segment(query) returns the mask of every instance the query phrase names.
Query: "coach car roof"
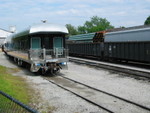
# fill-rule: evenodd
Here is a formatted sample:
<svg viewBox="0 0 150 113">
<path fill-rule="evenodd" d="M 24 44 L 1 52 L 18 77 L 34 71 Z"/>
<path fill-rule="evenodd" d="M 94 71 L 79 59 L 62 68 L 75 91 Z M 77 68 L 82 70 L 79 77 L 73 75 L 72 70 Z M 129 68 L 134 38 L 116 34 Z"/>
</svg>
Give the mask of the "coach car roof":
<svg viewBox="0 0 150 113">
<path fill-rule="evenodd" d="M 38 33 L 53 33 L 51 34 L 55 33 L 59 33 L 68 34 L 68 31 L 66 27 L 61 25 L 55 24 L 45 23 L 41 23 L 43 24 L 39 24 L 31 26 L 25 30 L 21 31 L 22 32 L 15 33 L 15 37 L 20 37 L 21 36 L 33 34 Z"/>
</svg>

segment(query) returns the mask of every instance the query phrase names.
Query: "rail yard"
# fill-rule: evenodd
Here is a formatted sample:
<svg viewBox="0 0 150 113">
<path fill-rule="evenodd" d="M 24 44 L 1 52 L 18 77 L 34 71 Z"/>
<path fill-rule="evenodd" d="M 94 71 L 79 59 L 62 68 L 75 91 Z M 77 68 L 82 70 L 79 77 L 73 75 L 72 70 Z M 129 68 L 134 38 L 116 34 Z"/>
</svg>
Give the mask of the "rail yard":
<svg viewBox="0 0 150 113">
<path fill-rule="evenodd" d="M 150 93 L 149 95 L 150 87 L 149 88 L 150 83 L 149 78 L 138 77 L 129 76 L 133 74 L 123 73 L 111 70 L 93 66 L 82 63 L 77 63 L 69 62 L 68 70 L 63 70 L 56 75 L 50 76 L 44 76 L 36 75 L 32 73 L 28 70 L 23 68 L 18 72 L 13 74 L 16 76 L 21 76 L 25 78 L 33 89 L 37 91 L 36 96 L 33 96 L 35 100 L 35 108 L 40 111 L 44 110 L 58 113 L 75 112 L 81 112 L 85 113 L 89 112 L 100 113 L 127 113 L 125 112 L 134 113 L 150 113 L 150 102 L 148 98 L 150 98 Z M 16 69 L 16 64 L 15 64 L 10 60 L 1 52 L 1 61 L 0 65 L 8 66 Z"/>
<path fill-rule="evenodd" d="M 149 60 L 150 50 L 149 41 L 150 26 L 140 26 L 136 28 L 122 29 L 118 31 L 113 31 L 109 30 L 86 34 L 77 35 L 70 37 L 66 40 L 68 32 L 65 26 L 54 24 L 43 23 L 41 24 L 34 25 L 24 31 L 8 36 L 5 41 L 2 47 L 1 58 L 1 65 L 12 68 L 15 68 L 14 63 L 16 63 L 16 67 L 19 71 L 12 74 L 15 76 L 20 76 L 26 79 L 26 81 L 34 91 L 32 103 L 32 106 L 40 112 L 45 112 L 64 113 L 68 112 L 91 113 L 150 113 L 150 100 L 149 102 L 150 94 L 150 75 L 149 66 L 150 58 Z M 74 56 L 69 58 L 68 54 Z"/>
<path fill-rule="evenodd" d="M 0 20 L 0 113 L 150 113 L 150 6 L 150 0 L 82 0 L 23 0 L 15 2 L 12 0 L 0 0 L 0 11 L 1 15 Z"/>
</svg>

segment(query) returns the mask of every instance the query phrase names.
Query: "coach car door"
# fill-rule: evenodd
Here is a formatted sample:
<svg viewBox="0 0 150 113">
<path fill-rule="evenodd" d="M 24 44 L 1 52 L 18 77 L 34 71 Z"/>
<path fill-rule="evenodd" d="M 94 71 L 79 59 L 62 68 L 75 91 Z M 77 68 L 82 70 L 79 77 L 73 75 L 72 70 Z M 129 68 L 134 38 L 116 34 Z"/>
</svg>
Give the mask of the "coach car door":
<svg viewBox="0 0 150 113">
<path fill-rule="evenodd" d="M 55 37 L 54 40 L 54 48 L 63 48 L 63 38 L 61 37 Z"/>
<path fill-rule="evenodd" d="M 57 55 L 62 55 L 63 53 L 63 48 L 62 50 L 63 46 L 63 38 L 61 37 L 55 37 L 54 40 L 54 50 Z"/>
<path fill-rule="evenodd" d="M 31 48 L 34 49 L 41 49 L 41 41 L 40 37 L 32 37 L 31 40 Z"/>
</svg>

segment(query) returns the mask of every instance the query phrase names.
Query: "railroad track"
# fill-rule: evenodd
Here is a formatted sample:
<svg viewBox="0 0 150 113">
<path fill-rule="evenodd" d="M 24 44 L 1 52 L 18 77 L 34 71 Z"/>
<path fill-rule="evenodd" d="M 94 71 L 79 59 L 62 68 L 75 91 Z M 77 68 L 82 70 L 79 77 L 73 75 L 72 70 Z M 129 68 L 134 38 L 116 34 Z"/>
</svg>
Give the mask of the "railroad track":
<svg viewBox="0 0 150 113">
<path fill-rule="evenodd" d="M 124 73 L 129 74 L 132 76 L 141 77 L 147 78 L 150 79 L 150 71 L 147 69 L 137 68 L 139 67 L 128 66 L 117 64 L 115 64 L 97 61 L 84 59 L 76 58 L 71 58 L 70 56 L 69 61 L 81 64 L 84 64 L 100 68 L 108 69 L 111 70 Z"/>
<path fill-rule="evenodd" d="M 137 113 L 148 113 L 150 112 L 150 108 L 149 108 L 138 103 L 136 103 L 132 101 L 126 99 L 112 94 L 90 86 L 72 79 L 69 78 L 61 75 L 53 77 L 45 77 L 43 78 L 63 89 L 68 91 L 77 96 L 94 105 L 104 110 L 109 113 L 130 113 L 131 111 Z"/>
</svg>

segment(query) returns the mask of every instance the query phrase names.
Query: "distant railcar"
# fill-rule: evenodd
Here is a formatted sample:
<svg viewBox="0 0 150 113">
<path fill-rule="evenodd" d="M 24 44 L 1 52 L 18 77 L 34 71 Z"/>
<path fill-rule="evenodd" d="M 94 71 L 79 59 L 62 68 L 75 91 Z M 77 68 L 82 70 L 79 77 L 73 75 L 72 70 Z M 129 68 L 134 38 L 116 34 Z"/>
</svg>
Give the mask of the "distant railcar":
<svg viewBox="0 0 150 113">
<path fill-rule="evenodd" d="M 121 31 L 114 32 L 110 32 L 105 34 L 105 42 L 104 53 L 104 57 L 106 57 L 110 59 L 122 60 L 129 61 L 146 62 L 150 62 L 150 27 L 146 28 L 137 29 Z"/>
<path fill-rule="evenodd" d="M 123 61 L 121 60 L 128 61 L 133 61 L 137 62 L 150 63 L 150 41 L 135 41 L 131 42 L 107 42 L 105 43 L 104 52 L 104 58 L 114 60 L 118 60 Z"/>
<path fill-rule="evenodd" d="M 104 46 L 103 42 L 104 40 L 104 35 L 105 31 L 101 31 L 99 32 L 91 33 L 87 34 L 83 34 L 72 36 L 69 38 L 69 40 L 67 44 L 69 49 L 69 54 L 72 55 L 77 55 L 85 57 L 99 57 L 101 60 L 103 56 Z"/>
<path fill-rule="evenodd" d="M 63 68 L 67 67 L 68 57 L 67 59 L 68 51 L 66 48 L 65 37 L 68 32 L 67 28 L 64 26 L 54 24 L 42 23 L 43 24 L 39 24 L 31 26 L 27 29 L 23 31 L 16 33 L 6 38 L 5 43 L 3 46 L 3 50 L 6 54 L 12 58 L 20 65 L 28 64 L 30 66 L 30 70 L 33 72 L 36 72 L 41 71 L 42 73 L 43 74 L 47 72 L 55 73 L 56 72 Z"/>
<path fill-rule="evenodd" d="M 96 57 L 101 59 L 103 56 L 103 51 L 104 47 L 103 49 L 103 43 L 70 43 L 69 45 L 68 43 L 69 53 L 69 54 L 73 56 L 77 55 L 75 56 L 90 57 Z"/>
<path fill-rule="evenodd" d="M 150 27 L 146 28 L 138 29 L 126 30 L 113 32 L 109 32 L 105 33 L 105 42 L 134 42 L 132 41 L 136 42 L 139 41 L 137 42 L 144 41 L 150 41 Z"/>
<path fill-rule="evenodd" d="M 69 52 L 70 55 L 79 55 L 85 57 L 92 57 L 90 56 L 96 57 L 101 59 L 110 60 L 117 60 L 134 61 L 139 62 L 150 63 L 150 26 L 140 26 L 142 27 L 137 27 L 127 28 L 123 30 L 122 29 L 120 30 L 117 29 L 117 31 L 113 30 L 109 31 L 109 30 L 106 31 L 96 32 L 93 38 L 93 42 L 89 43 L 83 43 L 77 44 L 77 42 L 68 44 Z M 79 40 L 84 40 L 83 38 Z"/>
</svg>

